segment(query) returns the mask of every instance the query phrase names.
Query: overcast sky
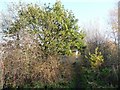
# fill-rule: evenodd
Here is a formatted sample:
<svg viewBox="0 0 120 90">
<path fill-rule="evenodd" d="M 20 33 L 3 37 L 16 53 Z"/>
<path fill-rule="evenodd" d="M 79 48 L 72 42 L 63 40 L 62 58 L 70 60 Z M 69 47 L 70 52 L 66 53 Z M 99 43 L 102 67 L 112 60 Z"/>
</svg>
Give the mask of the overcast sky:
<svg viewBox="0 0 120 90">
<path fill-rule="evenodd" d="M 97 23 L 100 28 L 101 26 L 101 30 L 102 30 L 107 27 L 105 26 L 108 24 L 109 14 L 110 10 L 114 9 L 115 5 L 117 5 L 118 0 L 61 0 L 62 4 L 64 5 L 66 9 L 72 10 L 76 17 L 77 18 L 79 19 L 79 26 L 84 26 L 82 27 L 87 26 L 91 22 L 95 23 L 93 22 L 95 21 L 99 22 Z M 0 0 L 0 11 L 4 11 L 5 12 L 7 8 L 7 5 L 9 5 L 9 3 L 14 2 L 25 1 L 23 2 L 30 3 L 41 3 L 39 4 L 49 3 L 54 4 L 56 0 Z"/>
</svg>

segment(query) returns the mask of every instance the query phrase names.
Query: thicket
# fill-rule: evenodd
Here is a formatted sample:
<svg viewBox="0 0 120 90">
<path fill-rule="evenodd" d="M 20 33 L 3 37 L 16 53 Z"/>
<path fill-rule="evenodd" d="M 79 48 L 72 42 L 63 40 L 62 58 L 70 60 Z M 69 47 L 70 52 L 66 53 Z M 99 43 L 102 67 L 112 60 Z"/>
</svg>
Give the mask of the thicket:
<svg viewBox="0 0 120 90">
<path fill-rule="evenodd" d="M 108 41 L 103 40 L 103 42 L 98 43 L 101 39 L 97 39 L 98 42 L 94 41 L 95 39 L 85 42 L 85 33 L 78 27 L 77 20 L 72 12 L 65 9 L 63 5 L 58 1 L 51 7 L 48 5 L 40 6 L 31 4 L 23 6 L 21 4 L 14 10 L 12 8 L 9 14 L 12 16 L 8 19 L 5 15 L 2 21 L 2 29 L 5 36 L 9 38 L 6 40 L 6 44 L 2 44 L 0 49 L 2 53 L 0 58 L 1 60 L 0 64 L 1 72 L 0 70 L 1 82 L 1 87 L 4 88 L 87 88 L 117 88 L 118 86 L 119 72 L 118 67 L 119 69 L 118 59 L 119 55 L 117 53 L 117 49 L 118 45 Z M 80 53 L 77 59 L 73 55 L 73 50 L 78 50 Z M 15 12 L 14 14 L 11 12 Z"/>
</svg>

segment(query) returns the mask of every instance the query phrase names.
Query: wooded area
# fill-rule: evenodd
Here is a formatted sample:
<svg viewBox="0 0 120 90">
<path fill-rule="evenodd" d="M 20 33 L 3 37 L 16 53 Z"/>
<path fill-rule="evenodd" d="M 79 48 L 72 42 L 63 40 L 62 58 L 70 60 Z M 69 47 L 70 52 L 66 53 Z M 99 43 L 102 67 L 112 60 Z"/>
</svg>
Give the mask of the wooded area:
<svg viewBox="0 0 120 90">
<path fill-rule="evenodd" d="M 35 4 L 25 4 L 21 3 L 18 5 L 14 5 L 8 9 L 8 14 L 2 13 L 2 26 L 1 26 L 4 37 L 3 36 L 4 43 L 0 43 L 0 85 L 1 89 L 10 88 L 91 88 L 89 89 L 96 88 L 118 88 L 119 74 L 120 76 L 119 67 L 119 56 L 118 52 L 119 48 L 118 29 L 118 8 L 110 12 L 110 18 L 109 23 L 111 27 L 112 31 L 112 38 L 109 38 L 109 34 L 105 37 L 98 32 L 92 32 L 90 36 L 84 29 L 80 29 L 78 25 L 78 20 L 75 16 L 73 12 L 69 10 L 66 10 L 60 1 L 58 1 L 52 6 L 49 4 L 45 4 L 42 6 Z M 90 28 L 89 32 L 94 31 L 90 29 L 99 29 L 96 25 L 95 28 Z M 76 51 L 80 52 L 76 55 Z"/>
</svg>

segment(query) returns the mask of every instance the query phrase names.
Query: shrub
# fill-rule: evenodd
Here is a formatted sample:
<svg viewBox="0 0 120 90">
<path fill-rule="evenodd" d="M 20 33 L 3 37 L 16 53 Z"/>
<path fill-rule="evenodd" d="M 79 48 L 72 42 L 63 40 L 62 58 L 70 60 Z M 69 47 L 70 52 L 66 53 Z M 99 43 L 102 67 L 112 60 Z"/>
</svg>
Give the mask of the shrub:
<svg viewBox="0 0 120 90">
<path fill-rule="evenodd" d="M 94 68 L 98 68 L 100 65 L 101 67 L 101 65 L 104 61 L 103 56 L 100 51 L 99 53 L 98 51 L 98 47 L 97 49 L 96 47 L 95 52 L 94 54 L 89 53 L 90 58 L 89 56 L 89 58 L 87 57 L 89 60 L 91 64 L 91 67 Z"/>
<path fill-rule="evenodd" d="M 24 48 L 12 48 L 11 50 L 9 46 L 9 50 L 6 50 L 3 56 L 4 58 L 2 59 L 4 63 L 5 68 L 4 73 L 4 88 L 7 87 L 19 87 L 17 86 L 24 87 L 43 87 L 47 85 L 51 87 L 55 86 L 56 87 L 69 87 L 73 86 L 73 84 L 72 80 L 74 80 L 74 70 L 72 66 L 72 64 L 67 61 L 63 62 L 62 61 L 59 57 L 59 56 L 52 55 L 54 56 L 49 56 L 46 58 L 42 58 L 45 57 L 41 50 L 40 51 L 40 47 L 36 44 L 29 48 L 27 43 L 25 46 L 24 44 Z M 5 49 L 8 48 L 7 46 Z"/>
</svg>

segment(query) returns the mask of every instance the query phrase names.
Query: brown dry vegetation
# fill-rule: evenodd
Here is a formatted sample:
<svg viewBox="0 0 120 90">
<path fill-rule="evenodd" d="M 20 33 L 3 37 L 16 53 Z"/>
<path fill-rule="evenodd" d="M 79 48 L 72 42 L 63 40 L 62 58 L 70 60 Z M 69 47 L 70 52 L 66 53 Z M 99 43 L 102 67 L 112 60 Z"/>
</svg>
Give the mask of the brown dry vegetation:
<svg viewBox="0 0 120 90">
<path fill-rule="evenodd" d="M 4 52 L 5 50 L 2 60 L 4 64 L 3 79 L 3 81 L 5 86 L 14 86 L 14 87 L 18 86 L 22 86 L 27 83 L 30 84 L 30 83 L 32 84 L 36 82 L 39 82 L 43 84 L 52 84 L 61 82 L 68 83 L 69 83 L 70 79 L 71 81 L 74 75 L 75 75 L 72 64 L 67 60 L 64 62 L 57 56 L 50 56 L 46 58 L 43 58 L 42 53 L 42 52 L 37 44 L 33 45 L 32 44 L 32 48 L 14 48 L 9 45 L 8 46 L 4 48 Z M 24 45 L 24 47 L 29 47 L 26 45 Z"/>
</svg>

